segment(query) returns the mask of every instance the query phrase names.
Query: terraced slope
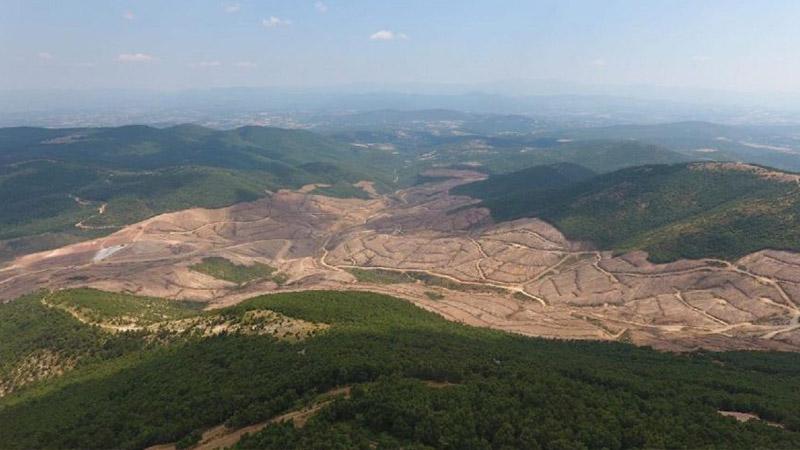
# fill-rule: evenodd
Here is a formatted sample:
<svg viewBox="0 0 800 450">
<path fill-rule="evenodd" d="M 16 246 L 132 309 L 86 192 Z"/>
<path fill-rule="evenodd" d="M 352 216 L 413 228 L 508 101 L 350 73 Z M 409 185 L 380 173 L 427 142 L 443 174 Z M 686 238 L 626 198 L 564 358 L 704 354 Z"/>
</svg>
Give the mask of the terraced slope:
<svg viewBox="0 0 800 450">
<path fill-rule="evenodd" d="M 666 264 L 652 264 L 643 252 L 616 254 L 567 239 L 557 228 L 536 218 L 497 223 L 472 198 L 447 194 L 455 186 L 486 177 L 473 172 L 438 170 L 427 175 L 439 180 L 369 200 L 331 198 L 298 191 L 282 191 L 258 201 L 215 210 L 194 209 L 162 215 L 126 228 L 110 236 L 20 258 L 0 270 L 0 298 L 8 300 L 41 289 L 84 287 L 178 299 L 203 299 L 218 306 L 235 304 L 253 295 L 268 292 L 309 289 L 368 289 L 402 297 L 452 320 L 531 335 L 575 339 L 616 340 L 674 350 L 709 349 L 800 350 L 800 253 L 770 250 L 759 251 L 732 262 L 716 259 L 681 260 Z M 274 274 L 242 283 L 193 270 L 207 258 L 225 258 L 224 268 L 235 270 L 263 265 L 276 269 Z"/>
<path fill-rule="evenodd" d="M 318 328 L 312 333 L 295 332 L 289 340 L 271 333 L 221 332 L 126 349 L 107 340 L 105 348 L 120 352 L 103 356 L 0 399 L 0 440 L 4 448 L 139 449 L 151 446 L 191 448 L 197 441 L 222 442 L 244 449 L 371 448 L 631 448 L 704 447 L 793 449 L 800 445 L 800 368 L 794 355 L 775 353 L 702 353 L 678 355 L 618 343 L 568 342 L 535 339 L 452 323 L 396 298 L 369 293 L 317 291 L 263 296 L 202 316 L 244 321 L 249 317 L 279 317 L 273 323 L 278 331 L 297 324 Z M 67 313 L 51 310 L 30 298 L 24 304 L 60 315 L 35 317 L 43 324 L 24 339 L 40 342 L 57 322 L 100 339 L 122 338 L 141 343 L 153 336 L 140 331 L 113 332 L 91 327 Z M 753 419 L 745 424 L 728 415 L 736 413 Z M 22 349 L 13 335 L 3 344 Z M 136 296 L 110 302 L 134 304 Z M 0 315 L 16 305 L 0 305 Z M 104 294 L 93 290 L 92 297 L 100 300 Z M 61 292 L 66 302 L 73 294 Z M 22 316 L 34 319 L 30 309 Z"/>
<path fill-rule="evenodd" d="M 647 250 L 652 261 L 663 262 L 686 258 L 717 258 L 731 261 L 753 252 L 765 249 L 800 250 L 800 175 L 739 163 L 691 163 L 682 165 L 636 167 L 598 176 L 587 181 L 562 188 L 542 188 L 537 181 L 517 177 L 515 186 L 508 186 L 507 180 L 511 175 L 457 188 L 454 192 L 481 198 L 497 220 L 507 220 L 522 217 L 537 217 L 552 223 L 570 239 L 591 242 L 600 248 L 620 251 Z M 507 195 L 493 195 L 495 184 L 509 190 Z"/>
</svg>

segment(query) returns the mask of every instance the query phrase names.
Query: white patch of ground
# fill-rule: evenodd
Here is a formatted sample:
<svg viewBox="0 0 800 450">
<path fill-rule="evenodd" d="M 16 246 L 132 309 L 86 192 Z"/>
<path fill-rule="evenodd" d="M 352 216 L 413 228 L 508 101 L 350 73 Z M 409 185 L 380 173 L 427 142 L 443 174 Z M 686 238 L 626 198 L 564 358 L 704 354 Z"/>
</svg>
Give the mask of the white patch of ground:
<svg viewBox="0 0 800 450">
<path fill-rule="evenodd" d="M 699 148 L 693 150 L 694 152 L 703 153 L 712 153 L 720 151 L 718 149 L 710 148 Z"/>
<path fill-rule="evenodd" d="M 93 262 L 100 262 L 106 259 L 125 248 L 127 246 L 124 244 L 119 244 L 121 245 L 116 245 L 98 250 L 92 259 Z"/>
<path fill-rule="evenodd" d="M 783 425 L 773 422 L 765 421 L 755 414 L 734 411 L 730 411 L 718 410 L 719 414 L 727 417 L 731 417 L 735 419 L 740 422 L 747 422 L 753 420 L 758 420 L 763 422 L 769 425 L 774 427 L 783 428 Z"/>
<path fill-rule="evenodd" d="M 743 141 L 739 141 L 740 144 L 751 148 L 771 150 L 780 152 L 785 153 L 796 154 L 799 152 L 795 149 L 788 147 L 763 144 Z"/>
</svg>

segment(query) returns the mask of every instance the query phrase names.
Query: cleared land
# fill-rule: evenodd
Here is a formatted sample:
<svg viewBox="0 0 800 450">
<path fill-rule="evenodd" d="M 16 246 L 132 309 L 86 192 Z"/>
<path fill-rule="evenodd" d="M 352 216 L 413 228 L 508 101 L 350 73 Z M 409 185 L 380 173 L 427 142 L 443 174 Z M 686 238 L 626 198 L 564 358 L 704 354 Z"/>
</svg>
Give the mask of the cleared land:
<svg viewBox="0 0 800 450">
<path fill-rule="evenodd" d="M 449 195 L 450 188 L 485 176 L 471 171 L 439 170 L 425 174 L 438 181 L 370 199 L 340 199 L 293 191 L 279 191 L 268 198 L 221 209 L 193 209 L 161 215 L 125 228 L 110 236 L 18 258 L 0 271 L 0 297 L 9 300 L 40 288 L 88 287 L 141 295 L 210 302 L 211 308 L 231 305 L 260 292 L 315 289 L 363 289 L 400 296 L 452 320 L 530 335 L 576 339 L 618 340 L 673 350 L 707 349 L 759 349 L 800 350 L 800 254 L 768 250 L 750 254 L 734 262 L 715 260 L 681 260 L 666 264 L 652 264 L 641 251 L 620 255 L 599 251 L 583 243 L 568 241 L 555 227 L 534 218 L 498 223 L 470 197 Z M 286 277 L 281 284 L 267 276 L 242 285 L 190 269 L 208 258 L 224 258 L 237 266 L 267 265 Z"/>
</svg>

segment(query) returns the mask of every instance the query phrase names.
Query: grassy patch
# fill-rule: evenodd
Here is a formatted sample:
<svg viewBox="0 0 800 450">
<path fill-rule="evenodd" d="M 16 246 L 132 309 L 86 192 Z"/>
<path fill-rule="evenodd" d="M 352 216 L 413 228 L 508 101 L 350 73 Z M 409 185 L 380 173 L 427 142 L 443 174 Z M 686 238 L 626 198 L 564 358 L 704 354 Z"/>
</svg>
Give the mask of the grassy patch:
<svg viewBox="0 0 800 450">
<path fill-rule="evenodd" d="M 444 295 L 438 292 L 430 291 L 426 291 L 424 294 L 431 300 L 435 301 L 444 299 L 445 297 Z"/>
<path fill-rule="evenodd" d="M 347 271 L 354 275 L 359 282 L 378 284 L 389 284 L 410 283 L 419 282 L 427 286 L 441 287 L 446 289 L 467 292 L 507 294 L 507 290 L 497 287 L 478 284 L 461 283 L 450 279 L 416 271 L 396 271 L 381 269 L 372 269 L 350 268 Z"/>
<path fill-rule="evenodd" d="M 258 280 L 269 279 L 274 281 L 278 284 L 283 284 L 286 280 L 286 276 L 281 274 L 276 274 L 276 269 L 268 265 L 257 262 L 251 265 L 236 264 L 226 258 L 218 257 L 206 257 L 199 263 L 190 266 L 190 269 L 216 278 L 232 282 L 241 285 Z"/>
<path fill-rule="evenodd" d="M 517 300 L 524 301 L 531 301 L 531 298 L 521 292 L 514 292 L 513 296 L 512 297 Z"/>
<path fill-rule="evenodd" d="M 407 272 L 410 277 L 421 282 L 427 286 L 434 286 L 456 291 L 482 293 L 507 294 L 507 290 L 497 287 L 480 284 L 474 284 L 462 283 L 446 278 L 428 274 L 423 272 Z"/>
<path fill-rule="evenodd" d="M 322 195 L 339 198 L 346 198 L 369 199 L 370 197 L 366 191 L 349 183 L 339 182 L 330 186 L 317 188 L 312 192 L 313 194 Z"/>
<path fill-rule="evenodd" d="M 346 270 L 353 275 L 359 282 L 377 284 L 387 284 L 410 283 L 416 281 L 405 272 L 384 270 L 382 269 L 370 269 L 350 268 Z"/>
</svg>

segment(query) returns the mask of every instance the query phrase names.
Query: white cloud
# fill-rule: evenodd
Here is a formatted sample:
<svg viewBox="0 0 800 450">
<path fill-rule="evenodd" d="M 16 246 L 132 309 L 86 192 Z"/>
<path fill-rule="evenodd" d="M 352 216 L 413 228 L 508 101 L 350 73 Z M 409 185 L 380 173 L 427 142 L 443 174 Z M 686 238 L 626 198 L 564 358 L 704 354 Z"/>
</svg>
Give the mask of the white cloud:
<svg viewBox="0 0 800 450">
<path fill-rule="evenodd" d="M 253 68 L 257 67 L 257 64 L 253 62 L 249 61 L 239 61 L 241 62 L 237 62 L 234 64 L 236 67 L 243 68 Z"/>
<path fill-rule="evenodd" d="M 328 7 L 325 3 L 321 1 L 317 1 L 315 4 L 315 8 L 318 12 L 323 14 L 327 12 L 328 11 Z"/>
<path fill-rule="evenodd" d="M 204 68 L 208 68 L 217 67 L 221 66 L 223 64 L 219 61 L 215 60 L 210 60 L 212 61 L 202 61 L 198 63 L 194 64 L 192 64 L 192 67 Z"/>
<path fill-rule="evenodd" d="M 242 6 L 238 3 L 227 3 L 223 5 L 225 13 L 236 13 L 240 11 L 241 7 Z"/>
<path fill-rule="evenodd" d="M 591 64 L 596 67 L 605 67 L 607 66 L 607 62 L 605 59 L 601 58 L 598 58 L 591 61 Z"/>
<path fill-rule="evenodd" d="M 279 18 L 272 15 L 269 19 L 262 19 L 262 25 L 267 28 L 272 28 L 288 26 L 292 24 L 291 20 Z"/>
<path fill-rule="evenodd" d="M 136 19 L 136 17 L 134 13 L 132 11 L 128 10 L 124 12 L 122 17 L 126 20 L 127 20 L 131 21 Z"/>
<path fill-rule="evenodd" d="M 53 59 L 53 55 L 51 53 L 47 52 L 39 52 L 37 55 L 38 58 L 44 60 L 51 60 Z"/>
<path fill-rule="evenodd" d="M 405 40 L 409 38 L 405 33 L 400 33 L 389 30 L 381 30 L 372 34 L 369 38 L 371 40 L 385 41 L 398 40 Z"/>
<path fill-rule="evenodd" d="M 131 62 L 149 62 L 155 59 L 152 55 L 141 53 L 133 53 L 131 54 L 125 53 L 119 55 L 116 59 L 118 62 L 122 62 L 126 63 Z"/>
</svg>

